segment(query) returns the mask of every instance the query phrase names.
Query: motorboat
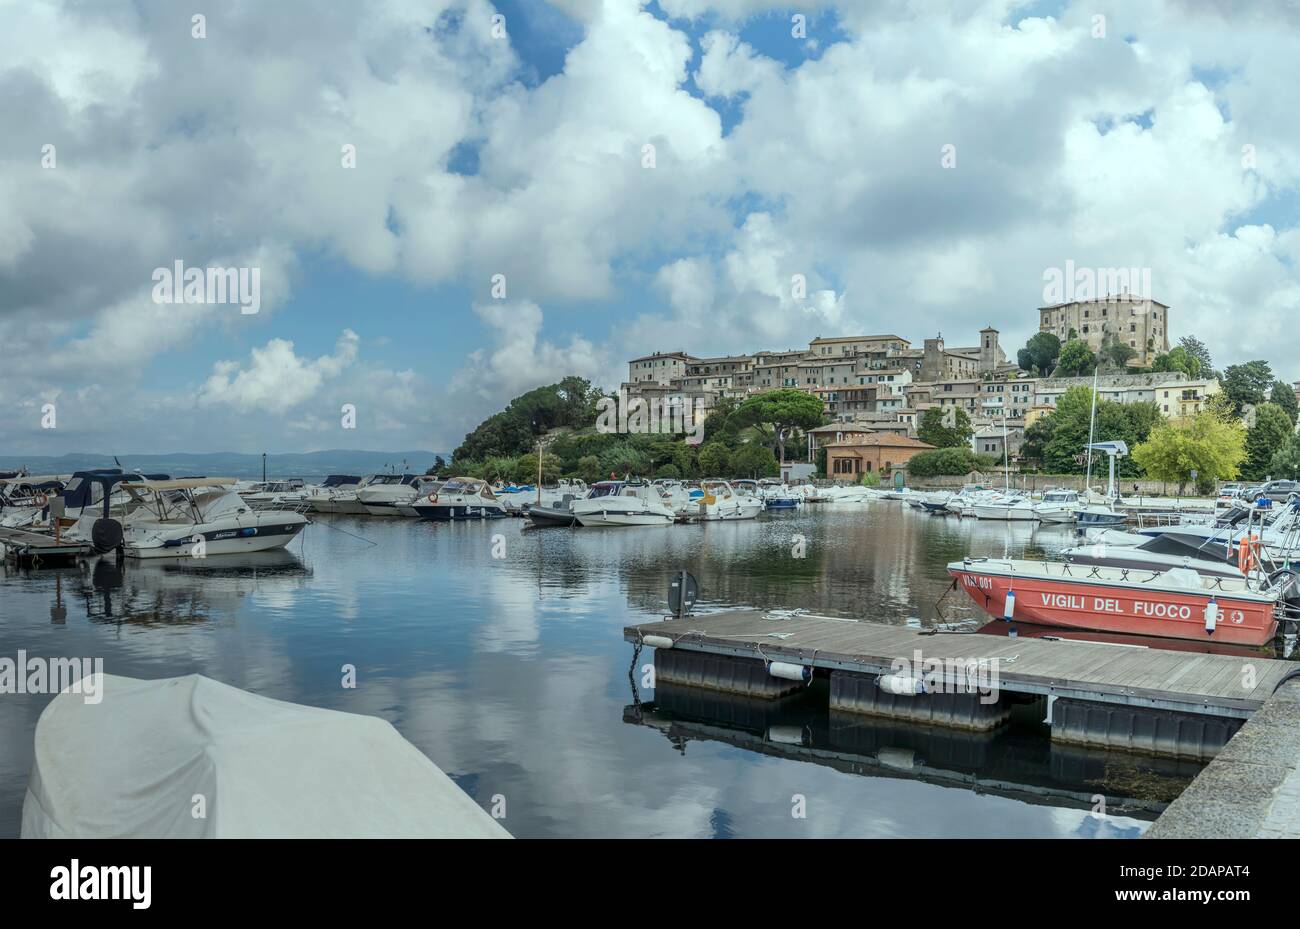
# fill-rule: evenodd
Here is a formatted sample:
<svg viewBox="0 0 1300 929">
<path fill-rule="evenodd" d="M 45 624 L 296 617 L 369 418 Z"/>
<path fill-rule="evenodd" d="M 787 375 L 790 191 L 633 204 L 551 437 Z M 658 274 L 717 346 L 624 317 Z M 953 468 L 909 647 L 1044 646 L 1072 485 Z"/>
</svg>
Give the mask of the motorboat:
<svg viewBox="0 0 1300 929">
<path fill-rule="evenodd" d="M 981 485 L 975 484 L 964 485 L 959 491 L 951 496 L 944 504 L 949 511 L 961 516 L 971 516 L 975 514 L 973 508 L 976 503 L 993 500 L 998 497 L 997 492 L 988 489 Z"/>
<path fill-rule="evenodd" d="M 1037 519 L 1032 500 L 1026 496 L 1015 494 L 1010 495 L 1002 495 L 992 498 L 973 501 L 970 507 L 971 514 L 980 519 L 1011 521 L 1033 521 Z"/>
<path fill-rule="evenodd" d="M 670 525 L 677 517 L 657 486 L 641 482 L 603 481 L 594 485 L 588 498 L 572 502 L 571 512 L 581 527 Z"/>
<path fill-rule="evenodd" d="M 802 494 L 792 489 L 784 483 L 769 478 L 758 481 L 759 487 L 766 509 L 773 510 L 783 510 L 796 509 L 802 506 L 804 502 L 804 498 Z"/>
<path fill-rule="evenodd" d="M 1105 529 L 1087 543 L 1062 550 L 1059 555 L 1071 564 L 1104 566 L 1144 571 L 1162 571 L 1174 568 L 1187 568 L 1203 575 L 1244 578 L 1246 574 L 1237 566 L 1235 554 L 1227 544 L 1207 541 L 1195 544 L 1174 535 L 1146 536 Z"/>
<path fill-rule="evenodd" d="M 697 508 L 691 519 L 706 521 L 752 519 L 766 508 L 763 499 L 753 495 L 746 490 L 735 487 L 725 480 L 708 480 L 700 482 L 702 494 L 696 503 Z"/>
<path fill-rule="evenodd" d="M 296 478 L 283 481 L 270 481 L 256 484 L 248 490 L 239 492 L 239 496 L 253 509 L 269 509 L 292 510 L 303 512 L 310 508 L 307 499 L 312 491 L 301 478 Z"/>
<path fill-rule="evenodd" d="M 1112 505 L 1108 503 L 1092 503 L 1075 508 L 1075 521 L 1082 528 L 1113 526 L 1123 525 L 1128 518 L 1126 513 L 1118 510 Z"/>
<path fill-rule="evenodd" d="M 661 478 L 653 481 L 652 485 L 658 488 L 662 498 L 673 510 L 678 518 L 688 518 L 697 512 L 699 502 L 704 493 L 698 486 L 692 487 L 677 479 Z"/>
<path fill-rule="evenodd" d="M 126 503 L 114 503 L 111 497 L 104 497 L 101 516 L 87 510 L 68 531 L 67 537 L 90 542 L 97 552 L 105 553 L 116 550 L 133 558 L 194 557 L 261 551 L 285 547 L 309 522 L 304 515 L 293 511 L 253 510 L 232 489 L 236 479 L 223 477 L 200 477 L 162 480 L 127 480 L 118 486 L 129 498 Z"/>
<path fill-rule="evenodd" d="M 415 512 L 421 518 L 439 520 L 493 519 L 505 517 L 508 513 L 488 483 L 477 478 L 459 477 L 447 480 L 411 505 Z"/>
<path fill-rule="evenodd" d="M 363 478 L 350 475 L 328 475 L 321 484 L 313 488 L 304 496 L 303 501 L 312 512 L 334 513 L 343 512 L 338 508 L 347 494 L 354 500 L 356 492 L 363 483 Z"/>
<path fill-rule="evenodd" d="M 16 474 L 0 480 L 0 526 L 11 527 L 21 527 L 28 526 L 41 519 L 50 498 L 61 494 L 72 475 L 30 475 Z"/>
<path fill-rule="evenodd" d="M 538 503 L 539 490 L 537 486 L 530 484 L 511 484 L 490 488 L 495 498 L 508 515 L 520 515 L 523 508 L 531 503 Z"/>
<path fill-rule="evenodd" d="M 413 507 L 417 498 L 429 493 L 425 486 L 439 480 L 432 475 L 404 474 L 375 474 L 357 493 L 357 500 L 367 514 L 375 516 L 401 516 L 400 507 Z"/>
<path fill-rule="evenodd" d="M 1065 562 L 968 558 L 948 565 L 948 571 L 977 605 L 992 616 L 1042 625 L 1172 638 L 1215 641 L 1258 646 L 1272 641 L 1281 620 L 1293 625 L 1300 602 L 1296 584 L 1300 574 L 1286 569 L 1265 579 L 1206 576 L 1184 567 L 1145 571 L 1116 567 L 1071 565 Z"/>
<path fill-rule="evenodd" d="M 1062 523 L 1067 524 L 1076 522 L 1078 510 L 1080 506 L 1078 491 L 1066 489 L 1047 489 L 1041 499 L 1033 508 L 1036 518 L 1047 523 Z"/>
</svg>

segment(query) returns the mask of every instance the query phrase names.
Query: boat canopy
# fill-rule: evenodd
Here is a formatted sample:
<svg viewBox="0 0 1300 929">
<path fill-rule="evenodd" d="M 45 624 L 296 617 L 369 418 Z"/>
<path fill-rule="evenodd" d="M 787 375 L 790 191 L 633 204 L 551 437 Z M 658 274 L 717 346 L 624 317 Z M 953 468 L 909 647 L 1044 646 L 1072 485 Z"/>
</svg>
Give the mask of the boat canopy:
<svg viewBox="0 0 1300 929">
<path fill-rule="evenodd" d="M 152 681 L 95 673 L 75 692 L 68 688 L 49 703 L 36 723 L 31 777 L 23 806 L 21 836 L 28 838 L 358 838 L 363 837 L 510 838 L 504 828 L 388 722 L 380 718 L 291 703 L 254 694 L 196 675 Z M 194 796 L 208 797 L 208 817 L 190 816 Z M 81 690 L 109 697 L 90 702 Z"/>
<path fill-rule="evenodd" d="M 127 481 L 121 486 L 126 490 L 141 490 L 153 493 L 177 490 L 232 486 L 238 482 L 232 477 L 191 477 L 186 478 L 159 480 Z"/>
<path fill-rule="evenodd" d="M 320 486 L 325 487 L 334 487 L 343 485 L 358 484 L 362 481 L 360 477 L 348 475 L 328 475 Z"/>
</svg>

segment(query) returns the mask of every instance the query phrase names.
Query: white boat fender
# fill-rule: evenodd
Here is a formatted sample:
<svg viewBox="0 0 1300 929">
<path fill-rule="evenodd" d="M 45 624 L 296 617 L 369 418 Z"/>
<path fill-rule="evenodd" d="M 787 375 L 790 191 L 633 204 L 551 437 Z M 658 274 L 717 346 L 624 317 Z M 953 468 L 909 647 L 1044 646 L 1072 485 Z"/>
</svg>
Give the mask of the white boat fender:
<svg viewBox="0 0 1300 929">
<path fill-rule="evenodd" d="M 793 663 L 773 661 L 768 666 L 768 671 L 770 675 L 775 677 L 807 683 L 811 680 L 812 673 L 811 668 Z"/>
<path fill-rule="evenodd" d="M 1212 636 L 1216 628 L 1219 611 L 1217 603 L 1213 595 L 1207 603 L 1204 610 L 1205 626 L 1207 634 Z"/>
<path fill-rule="evenodd" d="M 1003 619 L 1010 620 L 1016 618 L 1014 617 L 1016 598 L 1015 590 L 1009 590 L 1006 597 L 1003 615 Z"/>
<path fill-rule="evenodd" d="M 923 680 L 907 674 L 886 674 L 879 677 L 877 682 L 880 689 L 895 695 L 916 695 L 926 692 Z"/>
<path fill-rule="evenodd" d="M 878 750 L 876 757 L 878 762 L 885 767 L 898 770 L 914 770 L 918 765 L 914 750 L 889 747 L 885 747 Z"/>
<path fill-rule="evenodd" d="M 806 727 L 789 725 L 773 725 L 768 728 L 768 740 L 775 743 L 800 746 L 805 745 Z"/>
<path fill-rule="evenodd" d="M 670 637 L 657 635 L 644 635 L 641 640 L 643 645 L 655 648 L 671 649 L 674 645 L 674 641 Z"/>
</svg>

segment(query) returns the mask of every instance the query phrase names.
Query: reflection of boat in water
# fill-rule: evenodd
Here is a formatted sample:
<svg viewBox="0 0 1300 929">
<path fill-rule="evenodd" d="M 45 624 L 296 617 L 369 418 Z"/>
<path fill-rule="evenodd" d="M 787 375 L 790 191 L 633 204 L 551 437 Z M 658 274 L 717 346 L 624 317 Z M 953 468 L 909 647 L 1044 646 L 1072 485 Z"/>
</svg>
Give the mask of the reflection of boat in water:
<svg viewBox="0 0 1300 929">
<path fill-rule="evenodd" d="M 303 587 L 314 572 L 300 557 L 285 548 L 225 556 L 219 559 L 117 560 L 108 555 L 82 565 L 83 588 L 79 595 L 84 598 L 86 613 L 92 622 L 112 622 L 176 624 L 204 621 L 215 615 L 231 615 L 243 607 L 248 597 L 290 595 Z M 77 597 L 77 593 L 64 590 L 64 596 Z"/>
<path fill-rule="evenodd" d="M 1042 700 L 1016 707 L 1008 724 L 994 731 L 978 732 L 923 725 L 826 709 L 824 693 L 817 694 L 818 684 L 791 697 L 775 700 L 744 697 L 659 681 L 654 701 L 625 706 L 623 722 L 657 728 L 684 754 L 690 741 L 719 742 L 765 755 L 809 762 L 860 776 L 900 778 L 1016 799 L 1024 802 L 1083 810 L 1093 809 L 1097 792 L 1106 793 L 1109 813 L 1150 821 L 1155 818 L 1203 767 L 1192 761 L 1130 756 L 1055 743 L 1047 736 Z M 1135 823 L 1114 834 L 1134 834 L 1141 828 Z"/>
</svg>

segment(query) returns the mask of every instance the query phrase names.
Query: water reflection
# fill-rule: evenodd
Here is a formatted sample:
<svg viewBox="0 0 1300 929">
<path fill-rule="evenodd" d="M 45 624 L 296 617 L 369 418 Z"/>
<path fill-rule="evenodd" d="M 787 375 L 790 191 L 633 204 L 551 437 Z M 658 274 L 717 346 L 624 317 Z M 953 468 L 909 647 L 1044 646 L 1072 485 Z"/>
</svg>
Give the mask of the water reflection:
<svg viewBox="0 0 1300 929">
<path fill-rule="evenodd" d="M 1067 776 L 1060 750 L 1028 724 L 981 747 L 951 736 L 902 730 L 855 735 L 822 711 L 819 720 L 781 718 L 740 735 L 706 716 L 674 715 L 670 725 L 694 746 L 686 758 L 668 750 L 652 728 L 625 725 L 629 653 L 621 628 L 663 614 L 669 575 L 685 567 L 701 581 L 703 607 L 795 608 L 902 623 L 917 615 L 926 623 L 949 584 L 944 565 L 965 554 L 1042 557 L 1073 542 L 1069 531 L 928 517 L 890 502 L 863 506 L 827 506 L 760 520 L 634 530 L 524 530 L 519 520 L 468 525 L 334 516 L 306 529 L 290 550 L 251 557 L 118 564 L 109 558 L 62 570 L 0 570 L 0 655 L 102 656 L 106 672 L 148 679 L 196 673 L 273 698 L 383 717 L 486 806 L 495 793 L 508 797 L 507 829 L 520 836 L 1081 835 L 1097 826 L 1075 799 L 1094 780 L 1114 785 L 1115 764 L 1085 751 Z M 0 698 L 0 836 L 16 834 L 30 764 L 34 726 L 48 696 L 3 694 Z M 925 777 L 862 777 L 898 755 L 880 748 L 913 752 Z M 791 821 L 788 797 L 796 791 L 817 799 L 806 821 Z M 986 617 L 952 597 L 943 606 L 949 620 Z M 928 777 L 940 771 L 971 778 L 964 791 Z M 686 725 L 717 726 L 719 738 L 699 736 Z M 341 685 L 344 665 L 356 667 L 356 688 Z M 818 761 L 826 751 L 844 754 L 843 764 Z M 1140 828 L 1144 807 L 1122 829 Z M 656 692 L 655 713 L 672 697 Z"/>
<path fill-rule="evenodd" d="M 1097 817 L 1097 826 L 1112 835 L 1137 835 L 1143 821 L 1152 821 L 1201 769 L 1193 762 L 1092 751 L 1052 742 L 1043 717 L 1043 701 L 1037 700 L 1015 707 L 1008 724 L 984 733 L 905 723 L 827 708 L 826 684 L 820 680 L 801 693 L 775 701 L 716 693 L 698 688 L 660 683 L 651 702 L 635 701 L 624 708 L 624 722 L 659 730 L 680 754 L 685 755 L 691 742 L 717 742 L 765 755 L 811 763 L 858 776 L 907 779 L 1054 807 L 1092 811 L 1099 795 L 1105 797 L 1107 817 Z"/>
</svg>

